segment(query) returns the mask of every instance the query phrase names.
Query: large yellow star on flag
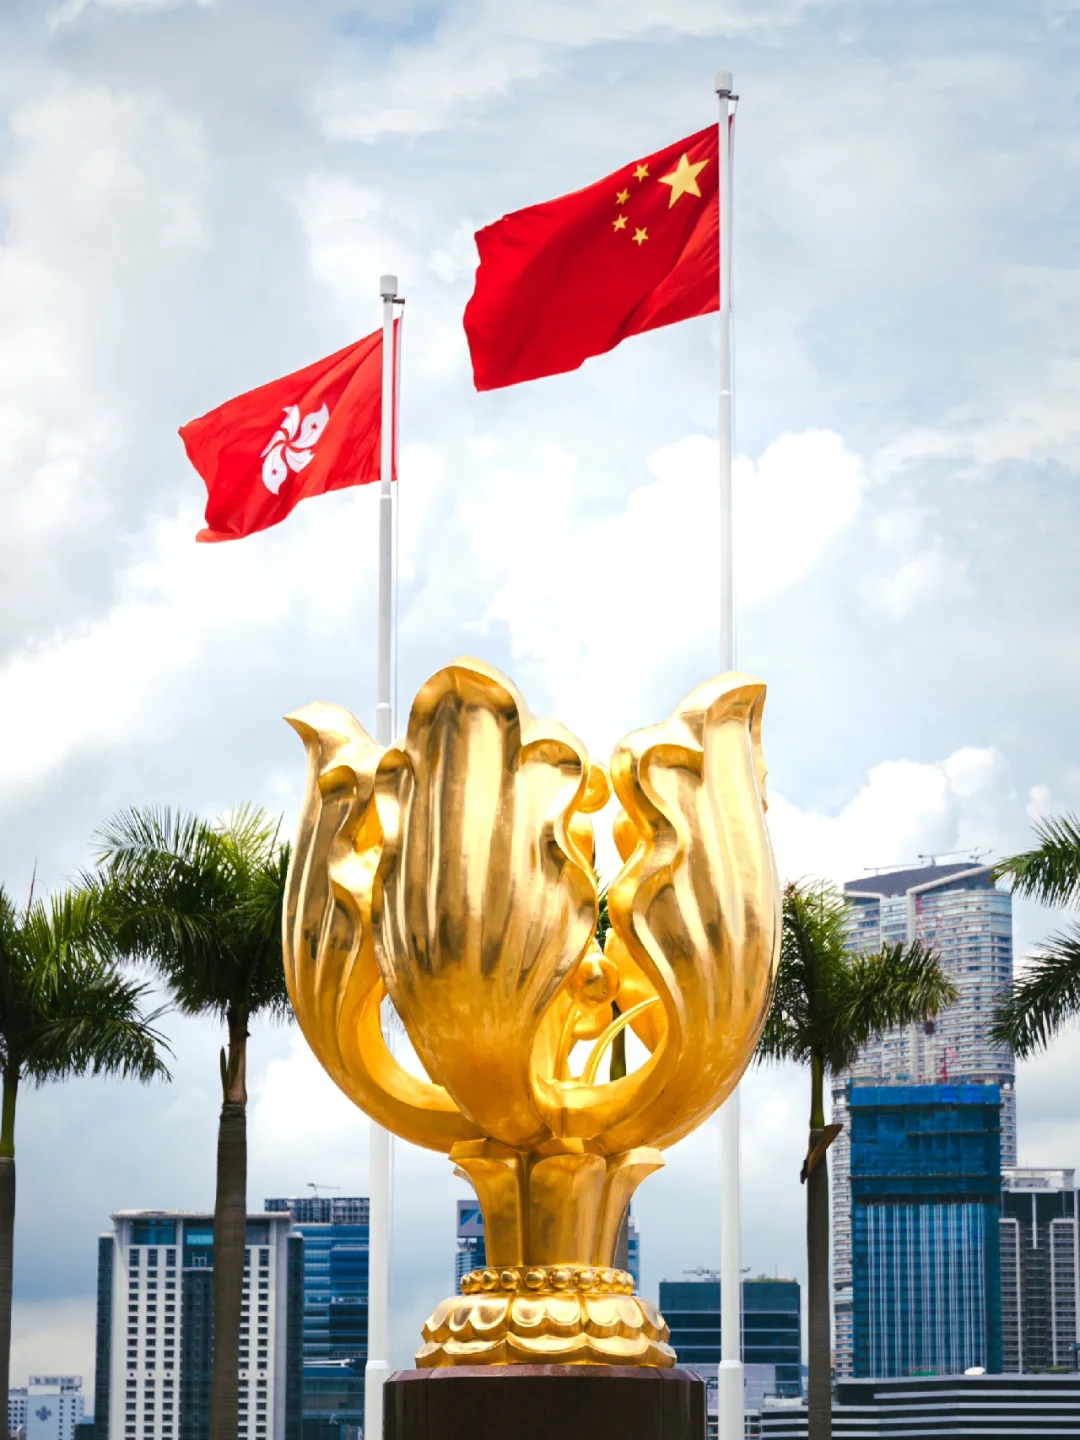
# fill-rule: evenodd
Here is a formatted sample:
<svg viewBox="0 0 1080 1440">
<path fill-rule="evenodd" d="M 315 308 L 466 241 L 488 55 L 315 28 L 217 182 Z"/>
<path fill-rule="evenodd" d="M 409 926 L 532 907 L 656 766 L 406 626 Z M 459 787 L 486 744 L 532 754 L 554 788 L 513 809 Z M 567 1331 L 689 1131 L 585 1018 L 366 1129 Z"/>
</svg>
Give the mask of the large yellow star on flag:
<svg viewBox="0 0 1080 1440">
<path fill-rule="evenodd" d="M 707 163 L 707 159 L 691 165 L 685 152 L 679 160 L 675 170 L 666 176 L 659 177 L 659 181 L 672 187 L 669 203 L 670 209 L 682 194 L 689 194 L 700 198 L 701 194 L 697 181 L 697 176 Z"/>
</svg>

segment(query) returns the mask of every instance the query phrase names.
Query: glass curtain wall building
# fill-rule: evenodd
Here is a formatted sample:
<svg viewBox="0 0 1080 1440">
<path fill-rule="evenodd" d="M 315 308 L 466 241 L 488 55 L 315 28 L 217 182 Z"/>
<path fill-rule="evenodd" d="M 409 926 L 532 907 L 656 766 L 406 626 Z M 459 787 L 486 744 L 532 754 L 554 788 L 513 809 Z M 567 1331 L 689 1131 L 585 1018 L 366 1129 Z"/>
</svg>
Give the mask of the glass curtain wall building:
<svg viewBox="0 0 1080 1440">
<path fill-rule="evenodd" d="M 758 1278 L 742 1282 L 742 1351 L 746 1410 L 751 1416 L 760 1411 L 767 1397 L 796 1399 L 802 1395 L 801 1290 L 797 1280 Z M 718 1278 L 707 1274 L 700 1279 L 660 1282 L 658 1303 L 670 1330 L 670 1343 L 677 1353 L 677 1364 L 700 1374 L 707 1384 L 708 1436 L 717 1436 L 717 1376 L 721 1353 L 720 1283 Z"/>
<path fill-rule="evenodd" d="M 1077 1369 L 1077 1331 L 1080 1254 L 1075 1176 L 1073 1169 L 1015 1168 L 1004 1171 L 1000 1224 L 1002 1311 L 1002 1368 L 1007 1372 L 1033 1373 Z"/>
<path fill-rule="evenodd" d="M 113 1214 L 113 1231 L 99 1238 L 99 1260 L 95 1416 L 96 1440 L 208 1440 L 210 1387 L 213 1356 L 213 1216 L 171 1211 L 126 1211 Z M 300 1352 L 302 1243 L 289 1235 L 288 1216 L 248 1216 L 239 1361 L 239 1440 L 301 1440 Z"/>
<path fill-rule="evenodd" d="M 368 1313 L 369 1235 L 370 1210 L 368 1197 L 309 1196 L 266 1199 L 265 1211 L 292 1217 L 292 1231 L 303 1243 L 303 1440 L 343 1440 L 363 1424 L 364 1372 L 367 1357 Z"/>
<path fill-rule="evenodd" d="M 920 1085 L 960 1082 L 997 1085 L 1001 1096 L 1001 1164 L 1008 1167 L 1016 1164 L 1015 1070 L 1011 1054 L 989 1043 L 989 1020 L 998 994 L 1012 979 L 1012 926 L 1011 895 L 995 887 L 991 867 L 966 862 L 879 873 L 848 882 L 843 889 L 852 906 L 851 943 L 854 950 L 877 950 L 884 944 L 907 943 L 917 938 L 935 948 L 960 997 L 934 1021 L 892 1032 L 865 1047 L 850 1075 L 877 1084 Z M 836 1374 L 840 1378 L 854 1374 L 851 1207 L 846 1076 L 837 1077 L 832 1090 L 832 1119 L 845 1126 L 830 1152 Z"/>
<path fill-rule="evenodd" d="M 958 1374 L 974 1366 L 999 1372 L 1002 1364 L 999 1218 L 1001 1185 L 999 1117 L 1000 1097 L 996 1085 L 870 1086 L 853 1082 L 848 1091 L 853 1292 L 854 1369 L 856 1377 L 879 1378 L 926 1374 Z"/>
</svg>

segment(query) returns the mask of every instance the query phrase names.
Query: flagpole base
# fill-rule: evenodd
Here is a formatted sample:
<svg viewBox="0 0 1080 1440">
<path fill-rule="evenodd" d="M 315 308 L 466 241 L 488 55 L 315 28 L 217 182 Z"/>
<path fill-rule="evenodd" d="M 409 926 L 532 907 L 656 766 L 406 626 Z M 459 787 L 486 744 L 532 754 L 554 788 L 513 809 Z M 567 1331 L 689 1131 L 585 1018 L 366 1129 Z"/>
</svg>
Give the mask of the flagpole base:
<svg viewBox="0 0 1080 1440">
<path fill-rule="evenodd" d="M 641 1440 L 706 1440 L 705 1384 L 700 1377 L 686 1370 L 580 1364 L 559 1366 L 498 1365 L 402 1371 L 391 1375 L 384 1389 L 383 1440 L 445 1440 L 449 1437 L 469 1437 L 473 1440 Z"/>
</svg>

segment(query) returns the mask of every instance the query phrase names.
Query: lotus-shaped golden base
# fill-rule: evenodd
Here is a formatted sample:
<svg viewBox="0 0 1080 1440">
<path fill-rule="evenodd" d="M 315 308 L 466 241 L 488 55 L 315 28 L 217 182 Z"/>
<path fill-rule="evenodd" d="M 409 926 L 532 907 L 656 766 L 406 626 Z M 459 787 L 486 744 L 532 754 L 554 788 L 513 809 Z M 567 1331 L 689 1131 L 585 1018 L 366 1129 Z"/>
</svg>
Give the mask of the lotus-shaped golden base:
<svg viewBox="0 0 1080 1440">
<path fill-rule="evenodd" d="M 675 1352 L 667 1343 L 669 1329 L 655 1306 L 633 1294 L 633 1278 L 625 1272 L 587 1267 L 557 1266 L 475 1271 L 462 1280 L 463 1296 L 443 1301 L 423 1326 L 424 1344 L 415 1356 L 419 1368 L 494 1363 L 563 1364 L 590 1363 L 668 1367 L 675 1364 Z"/>
</svg>

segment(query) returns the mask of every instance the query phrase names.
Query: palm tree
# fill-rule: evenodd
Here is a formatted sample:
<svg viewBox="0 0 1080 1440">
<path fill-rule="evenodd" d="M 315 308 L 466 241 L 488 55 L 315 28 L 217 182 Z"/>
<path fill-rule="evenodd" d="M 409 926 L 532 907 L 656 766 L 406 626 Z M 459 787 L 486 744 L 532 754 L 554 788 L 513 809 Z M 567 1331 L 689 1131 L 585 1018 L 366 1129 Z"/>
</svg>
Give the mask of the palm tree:
<svg viewBox="0 0 1080 1440">
<path fill-rule="evenodd" d="M 159 1051 L 168 1047 L 153 1026 L 161 1012 L 144 1013 L 143 1004 L 148 988 L 123 975 L 100 956 L 101 921 L 96 895 L 85 889 L 71 889 L 46 901 L 32 899 L 21 912 L 0 886 L 0 1072 L 3 1076 L 0 1109 L 0 1414 L 7 1414 L 10 1351 L 14 1223 L 16 1190 L 15 1127 L 18 1092 L 23 1082 L 38 1085 L 82 1075 L 118 1075 L 148 1081 L 156 1077 L 170 1078 Z"/>
<path fill-rule="evenodd" d="M 281 920 L 289 847 L 279 841 L 278 825 L 259 807 L 247 806 L 214 823 L 195 815 L 150 809 L 124 811 L 98 833 L 98 860 L 115 954 L 151 966 L 167 987 L 178 1010 L 188 1015 L 211 1015 L 227 1026 L 227 1047 L 220 1056 L 222 1099 L 218 1134 L 214 1237 L 214 1341 L 210 1426 L 211 1440 L 236 1440 L 238 1425 L 238 1364 L 247 1213 L 246 1062 L 250 1023 L 257 1015 L 286 1019 L 291 1013 L 285 984 L 281 942 Z"/>
<path fill-rule="evenodd" d="M 1022 976 L 1016 980 L 1000 1003 L 990 1032 L 993 1039 L 1023 1057 L 1047 1045 L 1061 1025 L 1080 1014 L 1080 922 L 1074 921 L 1045 941 Z M 1027 896 L 1047 905 L 1076 907 L 1080 901 L 1080 820 L 1073 815 L 1038 821 L 1034 827 L 1037 847 L 1002 861 L 995 868 L 995 877 L 1007 880 L 1014 893 Z"/>
<path fill-rule="evenodd" d="M 830 1440 L 832 1411 L 829 1190 L 826 1151 L 841 1127 L 825 1125 L 825 1075 L 841 1073 L 853 1064 L 861 1047 L 881 1032 L 930 1018 L 957 996 L 934 954 L 919 942 L 886 946 L 876 953 L 858 954 L 849 951 L 849 903 L 829 884 L 805 882 L 786 886 L 783 899 L 782 948 L 774 999 L 758 1048 L 758 1061 L 792 1060 L 810 1067 L 811 1091 L 808 1150 L 801 1177 L 807 1188 L 809 1440 Z"/>
</svg>

